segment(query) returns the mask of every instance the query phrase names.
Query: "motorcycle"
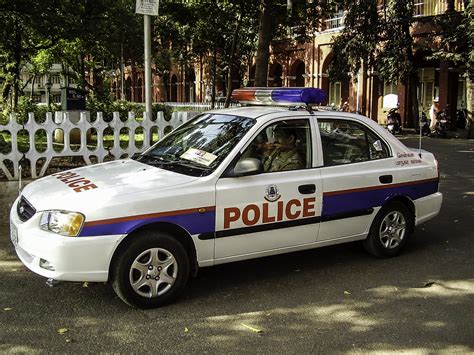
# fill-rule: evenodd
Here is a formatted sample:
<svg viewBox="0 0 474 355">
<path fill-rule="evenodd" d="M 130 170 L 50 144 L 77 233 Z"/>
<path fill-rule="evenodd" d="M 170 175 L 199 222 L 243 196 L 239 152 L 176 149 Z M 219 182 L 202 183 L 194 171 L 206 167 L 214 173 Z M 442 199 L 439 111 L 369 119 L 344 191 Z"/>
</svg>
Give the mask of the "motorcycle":
<svg viewBox="0 0 474 355">
<path fill-rule="evenodd" d="M 398 112 L 398 107 L 397 107 L 390 109 L 387 115 L 387 128 L 389 132 L 395 135 L 396 134 L 401 134 L 402 132 L 401 121 L 401 117 L 399 113 Z"/>
<path fill-rule="evenodd" d="M 440 111 L 437 116 L 437 121 L 435 125 L 435 132 L 438 137 L 445 138 L 447 137 L 448 122 L 448 118 L 446 112 L 444 111 Z"/>
<path fill-rule="evenodd" d="M 420 133 L 420 129 L 421 131 L 422 136 L 426 136 L 430 135 L 431 132 L 430 127 L 430 120 L 429 120 L 424 112 L 421 112 L 421 118 L 419 122 L 419 129 L 417 129 L 417 133 Z"/>
</svg>

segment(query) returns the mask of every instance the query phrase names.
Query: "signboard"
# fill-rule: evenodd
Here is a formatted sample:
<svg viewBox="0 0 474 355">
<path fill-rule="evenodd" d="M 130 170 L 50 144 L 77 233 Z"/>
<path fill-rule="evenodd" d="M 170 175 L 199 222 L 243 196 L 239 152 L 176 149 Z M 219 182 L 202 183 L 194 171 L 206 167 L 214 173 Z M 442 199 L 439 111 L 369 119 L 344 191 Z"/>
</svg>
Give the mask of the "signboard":
<svg viewBox="0 0 474 355">
<path fill-rule="evenodd" d="M 86 97 L 87 91 L 75 88 L 67 87 L 61 87 L 61 102 L 62 110 L 77 110 L 84 111 L 86 108 Z"/>
<path fill-rule="evenodd" d="M 159 2 L 159 0 L 136 0 L 136 13 L 139 14 L 147 15 L 158 16 Z"/>
</svg>

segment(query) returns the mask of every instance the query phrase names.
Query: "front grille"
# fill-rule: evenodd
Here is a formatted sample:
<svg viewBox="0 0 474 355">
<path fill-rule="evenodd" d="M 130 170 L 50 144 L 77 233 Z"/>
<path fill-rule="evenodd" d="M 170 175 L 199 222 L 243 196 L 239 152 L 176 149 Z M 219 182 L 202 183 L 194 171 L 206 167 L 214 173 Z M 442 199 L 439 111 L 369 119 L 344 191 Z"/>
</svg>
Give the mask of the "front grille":
<svg viewBox="0 0 474 355">
<path fill-rule="evenodd" d="M 17 212 L 20 220 L 24 222 L 30 219 L 36 212 L 35 208 L 22 196 L 21 197 L 17 205 Z"/>
</svg>

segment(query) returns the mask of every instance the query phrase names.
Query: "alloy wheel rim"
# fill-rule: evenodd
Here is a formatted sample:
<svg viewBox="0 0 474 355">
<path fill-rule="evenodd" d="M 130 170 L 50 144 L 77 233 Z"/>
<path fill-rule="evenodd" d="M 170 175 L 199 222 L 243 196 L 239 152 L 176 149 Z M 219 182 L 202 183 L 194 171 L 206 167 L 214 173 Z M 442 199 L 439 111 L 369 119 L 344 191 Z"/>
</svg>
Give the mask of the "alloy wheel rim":
<svg viewBox="0 0 474 355">
<path fill-rule="evenodd" d="M 379 233 L 379 237 L 380 241 L 384 248 L 389 249 L 393 249 L 399 246 L 403 240 L 405 236 L 406 232 L 406 221 L 404 216 L 401 212 L 397 211 L 392 211 L 385 216 L 380 225 Z"/>
<path fill-rule="evenodd" d="M 170 290 L 176 280 L 178 273 L 178 265 L 176 260 L 172 253 L 165 249 L 161 248 L 151 248 L 144 251 L 134 259 L 131 265 L 129 273 L 129 281 L 135 293 L 143 297 L 150 298 L 155 298 L 161 296 Z"/>
</svg>

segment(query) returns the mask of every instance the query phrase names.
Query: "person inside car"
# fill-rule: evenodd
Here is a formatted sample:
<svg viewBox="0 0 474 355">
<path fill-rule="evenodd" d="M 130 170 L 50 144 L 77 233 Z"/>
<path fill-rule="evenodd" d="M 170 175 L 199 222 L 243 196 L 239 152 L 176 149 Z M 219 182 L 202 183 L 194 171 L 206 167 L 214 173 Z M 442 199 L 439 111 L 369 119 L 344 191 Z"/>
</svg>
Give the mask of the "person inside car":
<svg viewBox="0 0 474 355">
<path fill-rule="evenodd" d="M 304 166 L 303 161 L 298 152 L 296 147 L 297 135 L 296 130 L 285 125 L 280 125 L 274 128 L 274 135 L 275 141 L 272 146 L 273 150 L 268 157 L 265 158 L 263 162 L 265 172 L 270 172 L 291 170 L 302 169 Z"/>
</svg>

